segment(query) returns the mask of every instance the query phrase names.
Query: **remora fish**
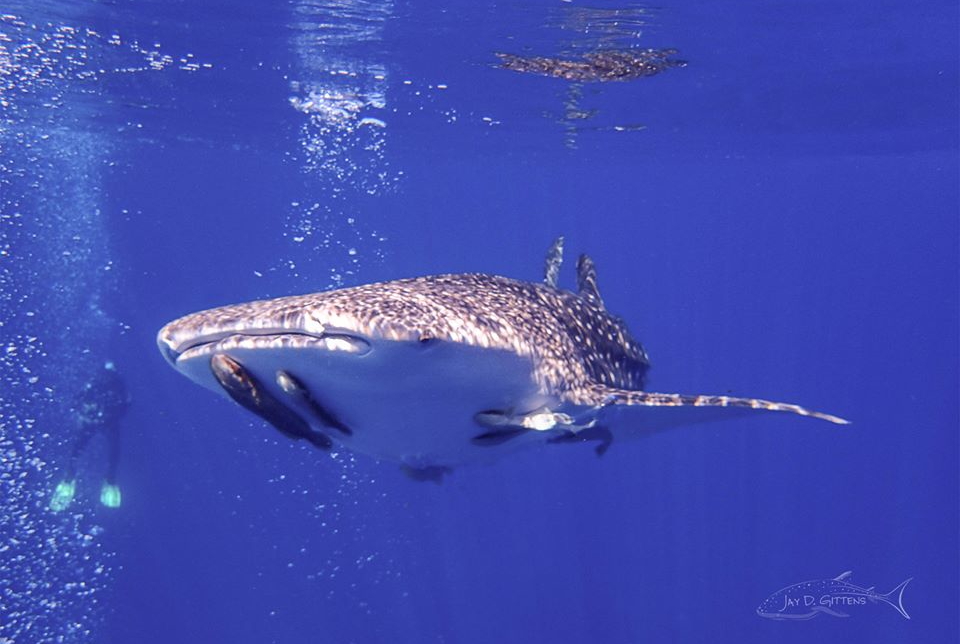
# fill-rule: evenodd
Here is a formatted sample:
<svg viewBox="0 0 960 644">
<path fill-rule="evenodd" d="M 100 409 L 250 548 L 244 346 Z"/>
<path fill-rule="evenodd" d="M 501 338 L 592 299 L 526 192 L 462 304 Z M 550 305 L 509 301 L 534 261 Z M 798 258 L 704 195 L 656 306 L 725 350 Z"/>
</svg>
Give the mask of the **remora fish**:
<svg viewBox="0 0 960 644">
<path fill-rule="evenodd" d="M 852 571 L 847 571 L 832 579 L 813 580 L 797 583 L 777 591 L 769 596 L 757 609 L 758 615 L 771 619 L 784 620 L 805 620 L 813 618 L 822 613 L 838 617 L 849 617 L 841 609 L 880 601 L 889 605 L 899 612 L 905 619 L 911 619 L 902 604 L 903 591 L 912 578 L 907 579 L 886 594 L 877 593 L 873 587 L 865 588 L 850 583 L 847 579 L 852 575 Z"/>
<path fill-rule="evenodd" d="M 158 346 L 171 365 L 195 382 L 226 395 L 270 423 L 287 436 L 305 439 L 324 450 L 337 443 L 351 450 L 402 464 L 412 478 L 437 480 L 453 466 L 498 455 L 527 445 L 587 440 L 601 441 L 597 451 L 602 454 L 613 438 L 609 428 L 599 424 L 605 408 L 625 405 L 637 410 L 637 426 L 650 430 L 713 419 L 720 408 L 784 411 L 844 424 L 845 420 L 790 404 L 736 397 L 653 393 L 643 390 L 649 357 L 620 319 L 607 312 L 599 293 L 593 261 L 582 255 L 577 264 L 578 292 L 558 288 L 562 237 L 549 250 L 543 284 L 484 274 L 458 274 L 420 277 L 222 307 L 188 315 L 166 325 L 158 334 Z"/>
</svg>

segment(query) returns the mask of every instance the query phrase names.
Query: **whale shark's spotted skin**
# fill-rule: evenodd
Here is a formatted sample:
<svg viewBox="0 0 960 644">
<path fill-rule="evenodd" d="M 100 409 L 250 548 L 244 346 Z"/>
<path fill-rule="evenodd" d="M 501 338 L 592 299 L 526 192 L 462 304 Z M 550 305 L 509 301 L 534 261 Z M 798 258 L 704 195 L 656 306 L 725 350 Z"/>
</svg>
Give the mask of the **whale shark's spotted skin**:
<svg viewBox="0 0 960 644">
<path fill-rule="evenodd" d="M 230 305 L 189 315 L 167 325 L 159 332 L 158 345 L 171 364 L 190 378 L 226 395 L 271 423 L 288 436 L 305 439 L 325 450 L 337 443 L 354 450 L 403 464 L 415 478 L 435 478 L 460 463 L 487 459 L 527 444 L 600 439 L 603 452 L 613 436 L 599 423 L 603 409 L 614 404 L 645 409 L 632 432 L 711 419 L 705 412 L 721 407 L 785 411 L 840 423 L 844 420 L 788 404 L 734 397 L 650 393 L 643 390 L 649 363 L 643 347 L 632 338 L 623 322 L 606 311 L 599 294 L 593 262 L 583 255 L 577 264 L 578 293 L 557 288 L 557 280 L 562 254 L 562 238 L 549 251 L 543 284 L 484 274 L 456 274 L 412 278 L 312 294 Z"/>
</svg>

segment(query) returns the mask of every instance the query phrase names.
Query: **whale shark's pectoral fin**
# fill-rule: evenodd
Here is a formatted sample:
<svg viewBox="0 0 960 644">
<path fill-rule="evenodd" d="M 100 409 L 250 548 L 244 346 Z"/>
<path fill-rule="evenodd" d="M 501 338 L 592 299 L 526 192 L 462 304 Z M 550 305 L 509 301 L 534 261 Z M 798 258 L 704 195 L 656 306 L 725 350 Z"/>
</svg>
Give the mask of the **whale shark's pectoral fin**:
<svg viewBox="0 0 960 644">
<path fill-rule="evenodd" d="M 593 384 L 569 393 L 568 397 L 572 403 L 600 408 L 614 405 L 651 408 L 674 408 L 677 418 L 664 422 L 663 428 L 684 424 L 721 419 L 723 414 L 716 414 L 723 409 L 727 415 L 732 411 L 747 413 L 753 410 L 780 411 L 815 418 L 837 424 L 850 424 L 847 420 L 836 416 L 811 410 L 794 404 L 768 401 L 762 399 L 712 395 L 667 394 L 619 389 L 597 384 Z"/>
</svg>

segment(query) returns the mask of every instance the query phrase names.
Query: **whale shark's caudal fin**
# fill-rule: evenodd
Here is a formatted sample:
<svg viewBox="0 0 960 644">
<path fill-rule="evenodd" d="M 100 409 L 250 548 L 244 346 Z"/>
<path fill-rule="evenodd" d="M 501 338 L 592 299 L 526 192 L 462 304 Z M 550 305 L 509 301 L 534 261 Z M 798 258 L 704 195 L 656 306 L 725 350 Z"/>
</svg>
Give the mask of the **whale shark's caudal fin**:
<svg viewBox="0 0 960 644">
<path fill-rule="evenodd" d="M 889 604 L 901 614 L 905 619 L 911 619 L 904 607 L 902 601 L 903 592 L 906 586 L 914 578 L 910 577 L 901 583 L 889 592 L 885 594 L 879 594 L 875 597 Z"/>
<path fill-rule="evenodd" d="M 819 419 L 838 424 L 850 424 L 847 420 L 836 416 L 807 409 L 798 405 L 751 398 L 744 398 L 716 395 L 695 395 L 658 393 L 620 389 L 597 384 L 592 384 L 571 393 L 570 398 L 579 404 L 603 407 L 614 405 L 634 406 L 653 408 L 693 408 L 704 409 L 731 408 L 743 410 L 761 410 L 786 412 Z M 706 417 L 702 420 L 709 420 L 713 418 Z"/>
</svg>

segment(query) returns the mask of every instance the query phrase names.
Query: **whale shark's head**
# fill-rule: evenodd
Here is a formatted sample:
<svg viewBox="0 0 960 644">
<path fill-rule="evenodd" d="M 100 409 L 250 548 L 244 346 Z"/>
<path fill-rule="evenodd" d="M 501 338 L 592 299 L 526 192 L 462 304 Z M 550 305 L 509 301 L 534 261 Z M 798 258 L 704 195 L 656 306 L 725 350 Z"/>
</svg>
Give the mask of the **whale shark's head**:
<svg viewBox="0 0 960 644">
<path fill-rule="evenodd" d="M 341 352 L 360 357 L 370 352 L 374 344 L 384 338 L 377 329 L 364 324 L 357 316 L 342 313 L 322 294 L 297 296 L 225 306 L 187 315 L 164 326 L 158 334 L 158 345 L 169 363 L 178 370 L 187 371 L 196 363 L 208 362 L 213 355 L 238 351 L 260 353 L 305 350 L 334 353 Z M 398 335 L 408 334 L 408 329 L 403 329 Z"/>
</svg>

